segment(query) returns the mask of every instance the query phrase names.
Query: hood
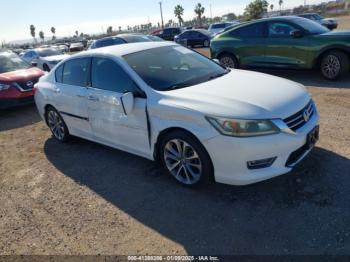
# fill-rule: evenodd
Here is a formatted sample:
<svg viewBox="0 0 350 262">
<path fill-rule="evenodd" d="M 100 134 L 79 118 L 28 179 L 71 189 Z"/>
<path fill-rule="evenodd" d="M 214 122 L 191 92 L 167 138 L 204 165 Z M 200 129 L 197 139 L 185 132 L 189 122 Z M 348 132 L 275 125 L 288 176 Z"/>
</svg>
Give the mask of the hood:
<svg viewBox="0 0 350 262">
<path fill-rule="evenodd" d="M 323 38 L 326 39 L 336 41 L 342 41 L 345 43 L 342 43 L 348 46 L 350 42 L 350 31 L 344 30 L 340 31 L 336 30 L 338 31 L 332 31 L 322 34 L 314 36 L 315 37 Z"/>
<path fill-rule="evenodd" d="M 48 61 L 55 61 L 59 62 L 69 57 L 70 57 L 70 55 L 64 54 L 60 55 L 58 55 L 52 56 L 44 57 L 41 59 Z"/>
<path fill-rule="evenodd" d="M 34 79 L 36 79 L 44 75 L 44 72 L 37 68 L 33 67 L 27 69 L 14 71 L 1 74 L 0 75 L 0 81 L 3 82 L 13 82 L 24 81 Z"/>
<path fill-rule="evenodd" d="M 265 74 L 240 70 L 232 70 L 231 72 L 219 78 L 210 81 L 186 88 L 170 91 L 163 92 L 165 101 L 160 101 L 160 103 L 176 105 L 177 106 L 190 109 L 201 112 L 209 116 L 218 116 L 231 118 L 256 119 L 274 119 L 279 118 L 283 119 L 288 117 L 302 109 L 309 102 L 311 98 L 305 88 L 300 84 L 284 79 Z"/>
</svg>

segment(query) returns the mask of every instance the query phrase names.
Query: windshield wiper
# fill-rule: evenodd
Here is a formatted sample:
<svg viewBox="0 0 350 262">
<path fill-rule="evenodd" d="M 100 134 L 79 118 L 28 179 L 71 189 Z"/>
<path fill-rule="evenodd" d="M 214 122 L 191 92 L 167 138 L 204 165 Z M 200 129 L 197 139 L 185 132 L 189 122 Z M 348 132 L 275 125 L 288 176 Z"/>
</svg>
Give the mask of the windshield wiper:
<svg viewBox="0 0 350 262">
<path fill-rule="evenodd" d="M 210 76 L 208 80 L 212 80 L 220 77 L 224 75 L 225 75 L 231 71 L 229 70 L 224 71 L 226 72 L 221 73 L 211 76 Z"/>
</svg>

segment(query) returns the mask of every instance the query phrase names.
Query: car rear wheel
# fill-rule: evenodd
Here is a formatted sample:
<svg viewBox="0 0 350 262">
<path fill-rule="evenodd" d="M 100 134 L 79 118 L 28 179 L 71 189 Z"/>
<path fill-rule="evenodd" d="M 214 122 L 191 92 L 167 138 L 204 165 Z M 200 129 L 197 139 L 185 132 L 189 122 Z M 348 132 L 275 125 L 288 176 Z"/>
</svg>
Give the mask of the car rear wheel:
<svg viewBox="0 0 350 262">
<path fill-rule="evenodd" d="M 181 184 L 189 187 L 207 183 L 211 181 L 213 176 L 213 170 L 210 157 L 200 142 L 195 137 L 188 133 L 183 131 L 176 131 L 166 135 L 162 140 L 161 144 L 160 153 L 161 160 L 163 165 L 170 175 L 176 179 Z"/>
<path fill-rule="evenodd" d="M 65 142 L 68 141 L 70 134 L 69 136 L 69 131 L 63 119 L 56 109 L 52 108 L 54 107 L 49 107 L 46 112 L 46 121 L 55 139 L 56 139 L 61 142 Z"/>
<path fill-rule="evenodd" d="M 324 77 L 329 80 L 336 80 L 346 75 L 349 71 L 349 59 L 345 53 L 338 51 L 331 51 L 324 55 L 321 62 L 321 72 Z"/>
<path fill-rule="evenodd" d="M 219 57 L 219 60 L 221 64 L 228 68 L 238 68 L 238 62 L 235 56 L 227 53 L 225 53 Z"/>
</svg>

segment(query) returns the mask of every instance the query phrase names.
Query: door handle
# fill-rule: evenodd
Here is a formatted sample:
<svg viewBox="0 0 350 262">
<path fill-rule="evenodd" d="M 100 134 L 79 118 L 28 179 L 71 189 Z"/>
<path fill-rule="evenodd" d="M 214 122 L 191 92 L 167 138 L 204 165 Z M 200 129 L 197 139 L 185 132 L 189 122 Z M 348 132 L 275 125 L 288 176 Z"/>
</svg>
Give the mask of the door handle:
<svg viewBox="0 0 350 262">
<path fill-rule="evenodd" d="M 99 98 L 94 96 L 88 96 L 88 100 L 93 101 L 99 101 Z"/>
</svg>

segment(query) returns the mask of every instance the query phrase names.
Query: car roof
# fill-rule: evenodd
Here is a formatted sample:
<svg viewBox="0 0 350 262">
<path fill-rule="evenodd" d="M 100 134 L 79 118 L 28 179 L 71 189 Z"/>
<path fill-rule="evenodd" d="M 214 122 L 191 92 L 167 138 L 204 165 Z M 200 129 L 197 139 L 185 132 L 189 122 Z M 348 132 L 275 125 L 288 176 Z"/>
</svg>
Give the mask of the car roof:
<svg viewBox="0 0 350 262">
<path fill-rule="evenodd" d="M 166 41 L 162 42 L 147 42 L 131 43 L 124 45 L 116 45 L 105 47 L 95 49 L 91 49 L 87 51 L 81 52 L 72 56 L 73 57 L 81 57 L 93 55 L 111 55 L 119 57 L 130 54 L 155 48 L 171 46 L 180 46 L 175 43 Z"/>
</svg>

